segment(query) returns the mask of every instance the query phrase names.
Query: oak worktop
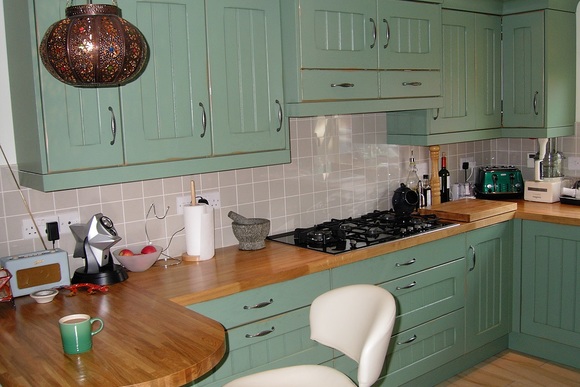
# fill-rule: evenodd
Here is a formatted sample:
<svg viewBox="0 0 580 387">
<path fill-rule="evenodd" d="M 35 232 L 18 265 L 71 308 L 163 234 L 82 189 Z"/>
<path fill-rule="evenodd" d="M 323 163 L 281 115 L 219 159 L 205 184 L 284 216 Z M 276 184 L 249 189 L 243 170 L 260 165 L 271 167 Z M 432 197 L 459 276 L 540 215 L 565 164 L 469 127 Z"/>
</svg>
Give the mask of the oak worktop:
<svg viewBox="0 0 580 387">
<path fill-rule="evenodd" d="M 60 376 L 70 385 L 119 385 L 166 386 L 181 385 L 208 371 L 221 359 L 225 350 L 223 326 L 182 306 L 212 299 L 326 270 L 472 230 L 516 218 L 580 226 L 580 207 L 557 203 L 553 204 L 526 202 L 519 199 L 516 210 L 493 215 L 434 232 L 336 255 L 327 254 L 270 241 L 266 241 L 266 248 L 255 251 L 241 251 L 235 246 L 217 249 L 215 258 L 200 262 L 187 262 L 166 268 L 154 267 L 142 273 L 129 273 L 128 281 L 110 286 L 110 293 L 89 295 L 81 291 L 74 297 L 67 297 L 62 291 L 51 304 L 37 305 L 28 297 L 19 297 L 16 311 L 9 309 L 8 304 L 0 305 L 2 324 L 0 331 L 0 383 L 6 387 L 14 385 L 55 385 Z M 104 318 L 106 328 L 94 338 L 94 348 L 90 353 L 74 356 L 64 355 L 61 351 L 57 320 L 60 316 L 80 311 Z M 481 206 L 484 202 L 477 200 L 469 199 L 464 205 Z"/>
</svg>

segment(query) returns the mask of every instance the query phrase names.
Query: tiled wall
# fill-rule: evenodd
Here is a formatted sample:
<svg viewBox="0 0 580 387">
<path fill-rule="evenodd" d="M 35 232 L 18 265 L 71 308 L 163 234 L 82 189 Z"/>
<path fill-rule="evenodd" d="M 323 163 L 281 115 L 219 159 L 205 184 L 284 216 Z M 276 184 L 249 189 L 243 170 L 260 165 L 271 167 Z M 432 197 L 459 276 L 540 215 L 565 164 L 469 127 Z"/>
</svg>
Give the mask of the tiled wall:
<svg viewBox="0 0 580 387">
<path fill-rule="evenodd" d="M 112 219 L 122 240 L 117 246 L 144 245 L 149 240 L 166 248 L 169 256 L 181 255 L 185 250 L 182 215 L 176 213 L 176 198 L 189 194 L 190 180 L 195 179 L 198 195 L 210 191 L 219 191 L 222 209 L 215 211 L 215 246 L 220 247 L 238 244 L 232 232 L 228 212 L 233 210 L 247 217 L 263 217 L 272 220 L 271 233 L 277 233 L 335 218 L 354 216 L 377 209 L 390 209 L 392 193 L 406 178 L 411 147 L 386 144 L 387 135 L 385 114 L 360 115 L 291 119 L 291 138 L 292 160 L 291 164 L 113 185 L 47 193 L 23 188 L 22 192 L 35 217 L 65 212 L 78 211 L 82 223 L 87 222 L 93 214 L 101 212 Z M 440 150 L 447 153 L 452 180 L 463 179 L 463 171 L 458 170 L 461 157 L 473 157 L 478 165 L 495 164 L 510 164 L 522 167 L 525 175 L 531 176 L 531 171 L 524 168 L 527 153 L 536 151 L 536 141 L 507 139 L 445 145 Z M 0 169 L 0 257 L 43 249 L 40 239 L 22 239 L 22 220 L 29 216 L 8 168 L 3 165 Z M 420 174 L 429 173 L 429 152 L 427 147 L 413 147 Z M 71 253 L 74 249 L 74 239 L 68 230 L 61 230 L 61 238 L 55 245 Z M 577 155 L 579 149 L 578 138 L 563 140 L 562 151 L 567 155 Z M 78 267 L 83 263 L 81 259 L 70 259 L 71 269 Z M 161 220 L 155 217 L 152 204 L 158 217 L 166 216 Z"/>
</svg>

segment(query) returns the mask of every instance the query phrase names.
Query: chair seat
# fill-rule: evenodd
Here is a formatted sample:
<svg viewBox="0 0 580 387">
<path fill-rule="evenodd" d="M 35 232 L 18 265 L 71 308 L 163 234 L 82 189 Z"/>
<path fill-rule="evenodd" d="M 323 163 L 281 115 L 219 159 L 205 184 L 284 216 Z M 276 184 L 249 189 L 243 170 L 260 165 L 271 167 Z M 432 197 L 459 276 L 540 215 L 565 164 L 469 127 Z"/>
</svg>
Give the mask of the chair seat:
<svg viewBox="0 0 580 387">
<path fill-rule="evenodd" d="M 332 368 L 318 365 L 301 365 L 265 371 L 239 378 L 225 385 L 224 387 L 357 387 L 346 375 Z"/>
</svg>

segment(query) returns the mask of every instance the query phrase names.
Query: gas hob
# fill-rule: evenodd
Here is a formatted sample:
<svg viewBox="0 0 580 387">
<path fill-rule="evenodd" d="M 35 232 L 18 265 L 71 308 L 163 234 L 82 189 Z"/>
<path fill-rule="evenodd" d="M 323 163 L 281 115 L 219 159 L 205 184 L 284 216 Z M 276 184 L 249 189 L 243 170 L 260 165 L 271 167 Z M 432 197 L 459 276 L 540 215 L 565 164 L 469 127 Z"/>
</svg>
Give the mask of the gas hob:
<svg viewBox="0 0 580 387">
<path fill-rule="evenodd" d="M 411 237 L 440 230 L 459 225 L 455 223 L 442 220 L 434 215 L 423 215 L 416 213 L 404 216 L 396 215 L 393 210 L 385 211 L 377 211 L 363 215 L 357 218 L 335 219 L 307 228 L 298 228 L 292 231 L 267 237 L 268 240 L 279 242 L 332 254 L 338 254 L 366 247 Z"/>
</svg>

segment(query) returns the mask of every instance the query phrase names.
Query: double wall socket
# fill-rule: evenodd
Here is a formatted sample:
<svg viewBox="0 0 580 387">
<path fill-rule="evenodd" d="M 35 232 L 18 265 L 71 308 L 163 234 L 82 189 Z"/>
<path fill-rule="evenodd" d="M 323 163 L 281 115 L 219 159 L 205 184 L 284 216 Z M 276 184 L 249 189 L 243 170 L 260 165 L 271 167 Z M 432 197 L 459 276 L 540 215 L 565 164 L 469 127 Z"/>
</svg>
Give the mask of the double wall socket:
<svg viewBox="0 0 580 387">
<path fill-rule="evenodd" d="M 57 222 L 60 234 L 69 234 L 71 233 L 69 225 L 80 223 L 80 217 L 78 212 L 72 211 L 70 212 L 62 213 L 55 215 L 34 217 L 36 223 L 43 237 L 46 236 L 46 223 Z M 38 234 L 32 220 L 28 218 L 22 220 L 22 235 L 23 239 L 32 239 L 38 237 Z"/>
<path fill-rule="evenodd" d="M 207 200 L 209 205 L 215 209 L 221 208 L 220 194 L 219 191 L 208 191 L 198 195 L 198 202 L 199 200 L 199 196 Z M 183 214 L 183 208 L 186 206 L 191 205 L 191 196 L 176 197 L 176 214 Z"/>
</svg>

